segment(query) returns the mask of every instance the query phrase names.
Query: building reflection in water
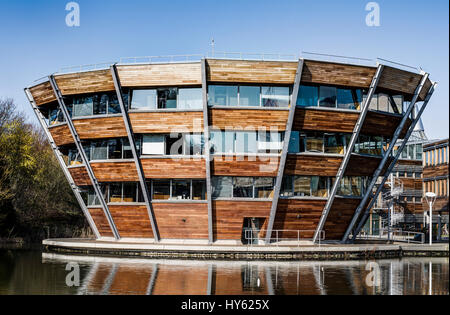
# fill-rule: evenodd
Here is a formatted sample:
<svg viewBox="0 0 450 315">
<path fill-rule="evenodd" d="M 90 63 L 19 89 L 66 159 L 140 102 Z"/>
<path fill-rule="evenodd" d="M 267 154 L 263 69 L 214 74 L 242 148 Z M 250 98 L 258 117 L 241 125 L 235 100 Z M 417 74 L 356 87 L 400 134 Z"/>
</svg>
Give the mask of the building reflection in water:
<svg viewBox="0 0 450 315">
<path fill-rule="evenodd" d="M 291 262 L 262 262 L 216 261 L 165 260 L 111 258 L 59 255 L 60 254 L 43 253 L 43 263 L 61 263 L 76 262 L 90 266 L 90 270 L 84 279 L 77 293 L 81 294 L 106 294 L 119 295 L 123 294 L 152 295 L 323 295 L 327 294 L 368 295 L 376 294 L 389 295 L 406 295 L 449 294 L 449 271 L 448 258 L 406 258 L 399 260 L 365 261 Z"/>
</svg>

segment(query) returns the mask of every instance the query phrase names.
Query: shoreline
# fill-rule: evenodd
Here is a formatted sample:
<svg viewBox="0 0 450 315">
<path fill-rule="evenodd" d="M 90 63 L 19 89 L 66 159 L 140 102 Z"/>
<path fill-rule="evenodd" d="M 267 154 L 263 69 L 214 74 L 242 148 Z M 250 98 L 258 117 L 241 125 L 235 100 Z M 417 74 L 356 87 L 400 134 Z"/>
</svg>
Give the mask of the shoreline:
<svg viewBox="0 0 450 315">
<path fill-rule="evenodd" d="M 430 245 L 426 244 L 350 244 L 332 244 L 293 246 L 284 245 L 276 246 L 215 245 L 162 244 L 129 242 L 113 242 L 97 240 L 75 239 L 49 239 L 42 242 L 44 252 L 66 254 L 111 257 L 123 257 L 169 259 L 220 260 L 241 260 L 284 261 L 303 260 L 307 261 L 334 260 L 354 260 L 383 259 L 407 257 L 449 257 L 449 243 L 442 243 Z"/>
</svg>

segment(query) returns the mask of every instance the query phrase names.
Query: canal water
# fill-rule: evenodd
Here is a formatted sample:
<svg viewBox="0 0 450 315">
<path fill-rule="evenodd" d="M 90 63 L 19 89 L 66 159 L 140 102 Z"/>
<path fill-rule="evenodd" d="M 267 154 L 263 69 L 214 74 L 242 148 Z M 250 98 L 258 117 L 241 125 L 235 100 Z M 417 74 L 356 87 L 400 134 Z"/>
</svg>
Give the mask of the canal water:
<svg viewBox="0 0 450 315">
<path fill-rule="evenodd" d="M 9 294 L 89 294 L 98 295 L 107 294 L 120 295 L 124 294 L 183 295 L 323 295 L 343 294 L 348 295 L 449 295 L 449 258 L 408 258 L 389 260 L 367 261 L 328 261 L 314 262 L 302 261 L 276 262 L 171 260 L 112 258 L 43 253 L 38 249 L 0 249 L 0 295 Z"/>
</svg>

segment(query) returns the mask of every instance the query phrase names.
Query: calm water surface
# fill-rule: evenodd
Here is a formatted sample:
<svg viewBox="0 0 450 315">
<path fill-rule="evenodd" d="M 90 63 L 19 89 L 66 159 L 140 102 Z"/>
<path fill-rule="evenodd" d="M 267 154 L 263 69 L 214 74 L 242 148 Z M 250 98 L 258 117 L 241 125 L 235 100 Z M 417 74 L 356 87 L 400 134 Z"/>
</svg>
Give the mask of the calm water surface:
<svg viewBox="0 0 450 315">
<path fill-rule="evenodd" d="M 0 294 L 155 294 L 188 294 L 203 295 L 207 294 L 226 295 L 265 295 L 269 294 L 282 295 L 354 294 L 363 295 L 377 294 L 388 295 L 413 294 L 417 295 L 440 294 L 449 295 L 449 258 L 410 258 L 394 260 L 369 261 L 281 262 L 211 261 L 135 259 L 92 257 L 43 253 L 39 250 L 21 249 L 0 249 Z M 66 277 L 71 270 L 66 271 L 67 263 L 77 263 L 80 269 L 80 287 L 70 287 L 66 286 Z"/>
</svg>

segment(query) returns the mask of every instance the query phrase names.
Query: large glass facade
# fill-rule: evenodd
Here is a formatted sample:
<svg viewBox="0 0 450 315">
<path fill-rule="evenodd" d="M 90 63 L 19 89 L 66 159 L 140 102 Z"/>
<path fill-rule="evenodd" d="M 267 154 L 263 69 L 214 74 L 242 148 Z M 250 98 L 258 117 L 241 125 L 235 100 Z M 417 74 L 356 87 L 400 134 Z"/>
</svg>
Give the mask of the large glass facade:
<svg viewBox="0 0 450 315">
<path fill-rule="evenodd" d="M 369 109 L 372 110 L 392 113 L 399 114 L 403 114 L 403 96 L 399 95 L 391 95 L 380 93 L 373 95 L 372 99 L 369 105 Z M 366 91 L 363 97 L 363 101 L 365 101 L 367 97 Z"/>
<path fill-rule="evenodd" d="M 165 179 L 163 180 L 148 180 L 148 186 L 152 193 L 152 200 L 170 200 L 174 201 L 195 200 L 206 200 L 206 180 L 176 179 Z"/>
<path fill-rule="evenodd" d="M 130 144 L 128 138 L 115 138 L 113 139 L 98 140 L 88 141 L 83 141 L 82 144 L 88 161 L 122 159 L 132 159 L 133 157 Z M 71 166 L 81 164 L 82 160 L 76 148 L 68 148 L 68 165 Z"/>
<path fill-rule="evenodd" d="M 269 199 L 273 197 L 273 193 L 275 178 L 271 177 L 226 177 L 212 176 L 212 198 L 241 198 L 264 199 Z"/>
<path fill-rule="evenodd" d="M 130 108 L 136 110 L 174 109 L 203 109 L 202 88 L 159 88 L 157 89 L 137 89 L 132 91 L 132 95 Z"/>
<path fill-rule="evenodd" d="M 280 197 L 319 197 L 324 198 L 328 197 L 329 183 L 328 177 L 310 176 L 283 176 L 283 182 L 280 193 Z"/>
<path fill-rule="evenodd" d="M 210 85 L 208 88 L 208 104 L 211 106 L 234 106 L 257 107 L 288 107 L 290 99 L 290 87 L 270 86 L 237 86 L 215 85 Z"/>
<path fill-rule="evenodd" d="M 81 96 L 75 96 L 67 99 L 66 103 L 68 111 L 72 118 L 93 116 L 98 115 L 103 115 L 118 114 L 121 112 L 120 107 L 116 93 L 111 92 L 109 93 L 104 93 Z M 128 100 L 128 94 L 124 92 L 124 103 L 127 104 Z"/>
<path fill-rule="evenodd" d="M 283 137 L 283 133 L 273 132 L 267 133 L 263 132 L 245 131 L 211 131 L 210 137 L 211 139 L 211 153 L 215 154 L 222 153 L 230 154 L 231 153 L 278 153 L 282 150 Z"/>
<path fill-rule="evenodd" d="M 198 156 L 202 155 L 204 148 L 204 139 L 202 134 L 178 134 L 157 134 L 143 135 L 137 142 L 142 148 L 142 155 L 151 155 L 174 156 L 179 155 L 194 156 Z"/>
<path fill-rule="evenodd" d="M 362 89 L 337 88 L 332 86 L 320 86 L 300 85 L 299 92 L 296 104 L 301 107 L 320 107 L 335 108 L 350 109 L 354 110 L 359 109 L 362 102 Z"/>
</svg>

